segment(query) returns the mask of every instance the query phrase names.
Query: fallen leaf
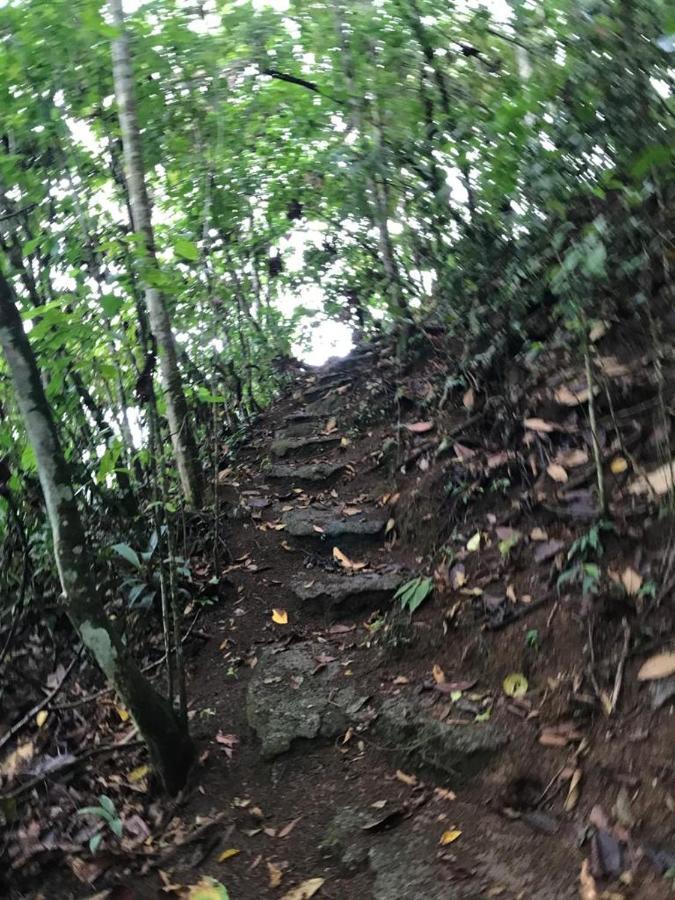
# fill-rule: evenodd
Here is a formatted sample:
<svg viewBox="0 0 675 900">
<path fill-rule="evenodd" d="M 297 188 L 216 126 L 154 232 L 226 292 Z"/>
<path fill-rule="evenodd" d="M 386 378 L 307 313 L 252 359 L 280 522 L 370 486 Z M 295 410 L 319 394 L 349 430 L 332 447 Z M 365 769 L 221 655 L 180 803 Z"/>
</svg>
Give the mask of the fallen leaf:
<svg viewBox="0 0 675 900">
<path fill-rule="evenodd" d="M 580 891 L 579 896 L 580 900 L 599 900 L 599 896 L 596 887 L 595 879 L 591 873 L 589 860 L 585 859 L 582 863 L 580 875 Z"/>
<path fill-rule="evenodd" d="M 322 527 L 317 525 L 312 525 L 313 529 L 316 533 L 323 534 L 325 533 L 325 531 Z"/>
<path fill-rule="evenodd" d="M 555 461 L 568 468 L 575 468 L 584 465 L 589 462 L 589 457 L 586 451 L 579 449 L 570 449 L 557 454 Z"/>
<path fill-rule="evenodd" d="M 239 739 L 236 735 L 230 734 L 224 734 L 219 730 L 215 737 L 216 742 L 221 745 L 226 755 L 230 759 L 232 759 L 235 749 L 239 743 Z"/>
<path fill-rule="evenodd" d="M 630 567 L 627 567 L 621 575 L 621 582 L 626 592 L 630 596 L 634 596 L 638 594 L 642 586 L 642 578 L 639 573 Z"/>
<path fill-rule="evenodd" d="M 218 857 L 218 862 L 221 863 L 233 857 L 238 855 L 241 851 L 236 848 L 227 848 L 220 853 Z"/>
<path fill-rule="evenodd" d="M 547 473 L 555 482 L 564 483 L 568 481 L 568 475 L 565 469 L 559 464 L 552 463 L 547 466 Z"/>
<path fill-rule="evenodd" d="M 395 776 L 398 780 L 405 784 L 409 786 L 413 786 L 417 784 L 417 777 L 414 775 L 410 775 L 405 773 L 400 769 L 396 771 Z"/>
<path fill-rule="evenodd" d="M 345 516 L 351 517 L 359 514 L 363 511 L 357 507 L 349 506 L 345 506 L 342 511 Z"/>
<path fill-rule="evenodd" d="M 536 542 L 545 541 L 548 539 L 548 535 L 546 531 L 538 527 L 534 527 L 531 531 L 529 536 L 532 541 L 538 541 Z"/>
<path fill-rule="evenodd" d="M 440 839 L 439 843 L 444 846 L 452 843 L 460 837 L 462 833 L 460 830 L 454 830 L 450 829 L 443 832 Z"/>
<path fill-rule="evenodd" d="M 326 881 L 322 878 L 314 878 L 305 881 L 282 896 L 282 900 L 310 900 L 319 890 Z"/>
<path fill-rule="evenodd" d="M 626 471 L 628 467 L 627 461 L 623 457 L 617 456 L 611 462 L 610 467 L 612 474 L 620 474 Z"/>
<path fill-rule="evenodd" d="M 434 429 L 434 421 L 425 421 L 423 422 L 418 422 L 410 424 L 406 424 L 405 428 L 409 431 L 416 434 L 421 434 L 426 433 Z"/>
<path fill-rule="evenodd" d="M 675 652 L 666 652 L 654 656 L 647 660 L 641 667 L 637 676 L 639 681 L 646 681 L 657 680 L 669 677 L 675 673 Z"/>
<path fill-rule="evenodd" d="M 367 567 L 367 562 L 363 561 L 355 562 L 348 558 L 338 547 L 334 547 L 332 555 L 335 560 L 338 561 L 343 568 L 354 571 L 358 571 Z"/>
<path fill-rule="evenodd" d="M 31 760 L 34 753 L 34 745 L 31 741 L 21 744 L 4 759 L 0 765 L 0 773 L 10 779 L 21 769 L 23 764 Z"/>
<path fill-rule="evenodd" d="M 337 421 L 335 417 L 331 417 L 326 424 L 324 431 L 329 434 L 337 429 Z"/>
<path fill-rule="evenodd" d="M 473 388 L 469 388 L 463 396 L 462 401 L 465 408 L 469 410 L 473 409 L 475 402 L 475 394 Z"/>
<path fill-rule="evenodd" d="M 395 527 L 396 523 L 394 518 L 389 518 L 389 519 L 386 524 L 385 529 L 385 534 L 389 534 Z"/>
<path fill-rule="evenodd" d="M 274 863 L 268 861 L 267 863 L 266 863 L 269 875 L 269 888 L 277 888 L 281 883 L 283 876 L 283 872 L 281 868 Z"/>
<path fill-rule="evenodd" d="M 229 900 L 229 895 L 224 885 L 212 878 L 204 878 L 201 882 L 189 888 L 189 900 Z"/>
<path fill-rule="evenodd" d="M 603 320 L 595 320 L 592 324 L 589 334 L 589 340 L 594 343 L 601 339 L 607 332 L 609 328 L 609 326 L 607 322 Z"/>
<path fill-rule="evenodd" d="M 675 483 L 675 460 L 674 459 L 649 473 L 638 478 L 629 485 L 628 491 L 633 494 L 640 494 L 649 492 L 650 488 L 657 496 L 661 496 L 674 489 Z"/>
<path fill-rule="evenodd" d="M 445 674 L 442 668 L 438 664 L 434 664 L 433 667 L 432 672 L 434 680 L 437 684 L 443 684 L 446 680 Z"/>
<path fill-rule="evenodd" d="M 290 834 L 302 817 L 298 817 L 279 830 L 277 837 L 282 838 L 286 837 Z"/>
<path fill-rule="evenodd" d="M 474 552 L 478 550 L 480 546 L 481 538 L 481 534 L 478 530 L 469 540 L 466 545 L 466 549 L 470 552 Z"/>
<path fill-rule="evenodd" d="M 576 768 L 573 773 L 571 778 L 567 796 L 564 805 L 564 810 L 567 812 L 574 810 L 578 803 L 580 791 L 580 785 L 583 774 L 581 768 Z"/>
<path fill-rule="evenodd" d="M 542 419 L 534 417 L 536 418 L 528 418 L 524 420 L 524 426 L 530 430 L 541 433 L 550 433 L 556 430 L 557 426 Z"/>
<path fill-rule="evenodd" d="M 116 706 L 115 708 L 119 717 L 122 722 L 126 722 L 129 720 L 130 716 L 129 712 L 121 706 Z"/>
<path fill-rule="evenodd" d="M 287 611 L 283 609 L 279 609 L 275 608 L 272 612 L 272 618 L 273 622 L 277 624 L 282 625 L 288 624 L 288 615 Z"/>
<path fill-rule="evenodd" d="M 461 564 L 456 564 L 450 571 L 449 576 L 450 584 L 453 590 L 457 590 L 465 585 L 467 581 L 465 571 L 465 567 Z"/>
<path fill-rule="evenodd" d="M 150 770 L 150 766 L 146 765 L 140 765 L 127 774 L 127 780 L 131 783 L 137 783 L 145 778 L 149 774 Z"/>
<path fill-rule="evenodd" d="M 344 448 L 350 446 L 351 442 L 351 441 L 348 437 L 342 436 L 340 442 L 340 446 Z"/>
<path fill-rule="evenodd" d="M 579 405 L 586 402 L 589 398 L 590 393 L 587 386 L 578 390 L 574 390 L 562 385 L 554 393 L 555 400 L 562 405 L 571 407 Z"/>
<path fill-rule="evenodd" d="M 548 560 L 555 556 L 565 545 L 563 541 L 553 539 L 538 544 L 534 552 L 534 557 L 535 561 L 540 563 Z"/>
<path fill-rule="evenodd" d="M 471 459 L 476 456 L 476 451 L 458 442 L 456 442 L 453 446 L 455 454 L 459 459 L 463 461 L 467 461 Z"/>
<path fill-rule="evenodd" d="M 38 728 L 43 727 L 47 720 L 49 714 L 47 710 L 40 710 L 36 716 L 36 723 Z"/>
<path fill-rule="evenodd" d="M 529 687 L 528 682 L 524 675 L 520 673 L 511 673 L 504 678 L 503 685 L 503 691 L 507 696 L 516 697 L 524 696 L 527 692 Z"/>
</svg>

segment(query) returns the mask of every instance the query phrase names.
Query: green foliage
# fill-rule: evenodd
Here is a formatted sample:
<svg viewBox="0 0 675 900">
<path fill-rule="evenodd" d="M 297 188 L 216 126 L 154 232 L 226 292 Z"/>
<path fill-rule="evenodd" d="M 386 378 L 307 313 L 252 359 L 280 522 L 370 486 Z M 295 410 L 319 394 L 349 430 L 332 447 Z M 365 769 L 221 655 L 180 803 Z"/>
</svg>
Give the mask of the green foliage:
<svg viewBox="0 0 675 900">
<path fill-rule="evenodd" d="M 80 808 L 77 812 L 78 815 L 87 815 L 102 819 L 105 824 L 115 837 L 121 839 L 123 832 L 123 823 L 116 810 L 114 802 L 106 795 L 99 795 L 99 805 Z M 98 832 L 89 839 L 89 849 L 94 854 L 102 842 L 104 835 L 100 832 Z"/>
<path fill-rule="evenodd" d="M 394 596 L 399 600 L 402 609 L 406 610 L 412 615 L 433 591 L 433 580 L 428 577 L 419 576 L 410 580 L 399 587 Z"/>
</svg>

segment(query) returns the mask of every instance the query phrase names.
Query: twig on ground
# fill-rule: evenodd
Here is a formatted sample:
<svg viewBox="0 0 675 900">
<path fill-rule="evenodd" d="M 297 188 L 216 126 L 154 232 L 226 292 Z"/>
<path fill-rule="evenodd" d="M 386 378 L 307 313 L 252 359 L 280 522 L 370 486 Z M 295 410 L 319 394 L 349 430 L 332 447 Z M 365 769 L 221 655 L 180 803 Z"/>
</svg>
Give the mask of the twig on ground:
<svg viewBox="0 0 675 900">
<path fill-rule="evenodd" d="M 29 723 L 43 708 L 47 706 L 60 691 L 78 659 L 81 657 L 79 651 L 71 662 L 57 686 L 45 697 L 36 704 L 0 738 L 0 749 L 7 743 Z"/>
<path fill-rule="evenodd" d="M 611 715 L 616 710 L 621 690 L 625 665 L 627 659 L 631 636 L 631 630 L 625 617 L 622 622 L 624 636 L 622 649 L 615 676 L 614 685 L 609 705 L 608 714 Z"/>
<path fill-rule="evenodd" d="M 485 626 L 486 630 L 495 631 L 507 627 L 524 618 L 534 611 L 550 601 L 552 595 L 550 594 L 544 597 L 509 613 L 500 621 L 492 623 L 487 623 Z"/>
</svg>

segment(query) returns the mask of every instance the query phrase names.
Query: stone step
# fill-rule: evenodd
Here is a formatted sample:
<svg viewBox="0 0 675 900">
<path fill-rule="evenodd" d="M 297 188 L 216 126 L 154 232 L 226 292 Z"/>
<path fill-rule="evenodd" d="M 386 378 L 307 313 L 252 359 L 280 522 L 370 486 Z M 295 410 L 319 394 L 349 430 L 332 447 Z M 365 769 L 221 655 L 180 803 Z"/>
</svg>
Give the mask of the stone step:
<svg viewBox="0 0 675 900">
<path fill-rule="evenodd" d="M 340 443 L 341 438 L 339 435 L 329 435 L 325 436 L 311 436 L 278 438 L 270 445 L 270 451 L 272 455 L 279 458 L 283 458 L 291 454 L 298 456 L 312 452 L 319 448 L 333 446 Z"/>
<path fill-rule="evenodd" d="M 431 771 L 443 778 L 443 782 L 453 786 L 475 776 L 507 742 L 508 738 L 501 730 L 491 723 L 472 723 L 465 725 L 447 724 L 435 718 L 404 697 L 392 697 L 381 705 L 374 729 L 380 739 L 397 754 L 404 764 L 421 771 Z"/>
<path fill-rule="evenodd" d="M 266 477 L 277 479 L 288 479 L 292 481 L 323 482 L 344 471 L 347 466 L 343 463 L 325 463 L 319 462 L 296 466 L 280 464 L 271 466 L 265 473 Z"/>
<path fill-rule="evenodd" d="M 307 606 L 319 607 L 323 612 L 331 616 L 346 615 L 369 606 L 375 608 L 385 601 L 389 601 L 394 593 L 409 576 L 399 573 L 360 572 L 351 574 L 330 573 L 321 571 L 315 572 L 307 572 L 292 577 L 290 585 L 297 598 Z"/>
<path fill-rule="evenodd" d="M 281 439 L 289 437 L 293 437 L 306 436 L 316 434 L 321 431 L 325 424 L 325 420 L 314 418 L 297 421 L 286 422 L 282 428 L 275 432 L 275 439 Z"/>
<path fill-rule="evenodd" d="M 248 687 L 246 709 L 248 723 L 261 741 L 261 753 L 264 759 L 271 759 L 290 750 L 295 743 L 319 738 L 330 739 L 346 731 L 348 725 L 367 701 L 367 696 L 358 696 L 353 684 L 340 684 L 341 667 L 336 660 L 326 661 L 326 644 L 299 643 L 279 653 L 269 649 L 261 655 Z"/>
<path fill-rule="evenodd" d="M 368 537 L 375 538 L 383 533 L 388 516 L 380 511 L 365 511 L 353 516 L 347 516 L 335 509 L 323 509 L 315 507 L 293 509 L 283 514 L 282 521 L 286 526 L 287 533 L 295 537 L 304 537 L 318 539 L 324 538 L 357 537 Z"/>
</svg>

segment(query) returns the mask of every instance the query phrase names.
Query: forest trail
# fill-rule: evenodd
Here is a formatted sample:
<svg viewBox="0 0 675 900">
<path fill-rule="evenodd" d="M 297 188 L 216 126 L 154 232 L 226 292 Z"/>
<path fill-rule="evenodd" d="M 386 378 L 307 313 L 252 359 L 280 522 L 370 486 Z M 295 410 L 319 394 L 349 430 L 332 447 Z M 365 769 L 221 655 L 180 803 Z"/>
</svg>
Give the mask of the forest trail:
<svg viewBox="0 0 675 900">
<path fill-rule="evenodd" d="M 488 528 L 481 539 L 487 546 L 506 540 L 512 523 L 532 537 L 533 571 L 514 555 L 461 551 L 435 571 L 436 594 L 409 619 L 391 598 L 399 586 L 425 574 L 446 530 L 430 511 L 442 505 L 445 494 L 432 472 L 441 437 L 421 413 L 434 361 L 402 376 L 388 350 L 375 345 L 298 379 L 291 393 L 258 420 L 247 449 L 220 476 L 221 488 L 231 499 L 226 537 L 232 560 L 225 573 L 231 589 L 226 604 L 206 613 L 199 628 L 209 636 L 191 663 L 190 690 L 196 735 L 204 749 L 196 787 L 181 817 L 222 815 L 200 848 L 175 861 L 170 881 L 188 885 L 206 873 L 223 882 L 236 900 L 284 896 L 298 885 L 321 886 L 318 897 L 384 900 L 448 900 L 452 898 L 569 898 L 578 896 L 581 861 L 591 855 L 596 873 L 603 854 L 620 853 L 624 863 L 606 862 L 606 884 L 616 880 L 630 853 L 634 869 L 641 854 L 625 817 L 642 825 L 651 842 L 663 821 L 662 777 L 668 781 L 673 730 L 630 702 L 625 719 L 591 721 L 570 694 L 583 695 L 578 615 L 550 591 L 550 570 L 560 545 L 545 514 L 551 538 L 534 533 L 542 518 L 494 496 L 471 517 Z M 611 896 L 666 897 L 666 888 L 643 861 L 639 879 Z M 507 697 L 502 682 L 512 672 L 527 672 L 531 689 L 522 696 Z M 546 602 L 496 595 L 493 576 Z M 449 434 L 469 431 L 476 416 L 464 408 Z M 476 530 L 464 522 L 462 545 Z M 222 863 L 216 861 L 227 849 L 240 851 Z M 651 732 L 650 757 L 644 761 L 645 738 Z"/>
<path fill-rule="evenodd" d="M 72 774 L 46 775 L 52 831 L 20 831 L 15 870 L 41 890 L 11 897 L 103 897 L 114 900 L 186 895 L 206 877 L 226 886 L 231 900 L 322 898 L 357 900 L 549 900 L 583 898 L 667 898 L 670 887 L 660 875 L 672 864 L 671 817 L 674 678 L 639 685 L 635 676 L 642 657 L 620 655 L 627 597 L 590 621 L 575 588 L 555 590 L 556 579 L 589 523 L 568 514 L 590 502 L 584 487 L 594 471 L 582 446 L 588 437 L 572 424 L 579 410 L 566 411 L 566 432 L 544 434 L 548 452 L 570 467 L 571 495 L 545 493 L 542 480 L 523 491 L 521 454 L 531 454 L 541 396 L 525 381 L 519 387 L 529 430 L 509 431 L 495 402 L 468 392 L 444 399 L 445 356 L 431 348 L 411 369 L 401 371 L 387 344 L 372 343 L 318 370 L 300 371 L 287 394 L 256 420 L 239 449 L 230 451 L 218 476 L 218 505 L 197 515 L 188 527 L 225 547 L 215 579 L 208 550 L 193 549 L 189 559 L 204 598 L 185 642 L 191 728 L 200 755 L 188 787 L 175 804 L 157 795 L 142 747 L 87 761 Z M 72 702 L 54 705 L 49 722 L 74 720 L 80 742 L 106 743 L 111 732 L 134 738 L 108 694 L 88 721 L 80 686 Z M 602 537 L 609 571 L 650 571 L 664 537 L 656 522 L 635 547 L 635 524 Z M 91 856 L 84 849 L 93 827 L 72 814 L 101 791 L 112 797 L 124 826 L 123 838 Z M 531 379 L 544 385 L 559 368 L 544 359 Z M 651 624 L 650 637 L 670 633 L 666 608 Z M 612 502 L 619 502 L 623 483 L 610 483 Z M 60 864 L 48 885 L 43 875 L 49 862 Z M 616 708 L 609 717 L 600 706 L 610 694 Z M 509 450 L 499 449 L 501 433 L 511 434 Z M 590 627 L 594 650 L 590 659 L 584 646 Z M 396 591 L 416 609 L 404 613 Z"/>
</svg>

